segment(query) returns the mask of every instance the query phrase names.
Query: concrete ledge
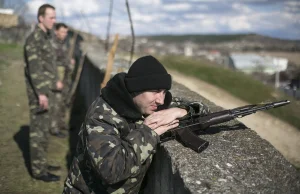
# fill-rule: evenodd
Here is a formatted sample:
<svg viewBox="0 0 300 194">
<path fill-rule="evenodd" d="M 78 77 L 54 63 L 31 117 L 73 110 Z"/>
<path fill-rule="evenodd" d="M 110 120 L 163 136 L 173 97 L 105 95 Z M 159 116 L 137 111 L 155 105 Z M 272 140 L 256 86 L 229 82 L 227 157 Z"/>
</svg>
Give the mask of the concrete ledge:
<svg viewBox="0 0 300 194">
<path fill-rule="evenodd" d="M 293 194 L 300 193 L 300 172 L 294 167 L 268 142 L 258 136 L 256 132 L 248 128 L 238 121 L 234 120 L 220 125 L 209 128 L 205 133 L 200 134 L 202 138 L 210 142 L 209 147 L 203 152 L 199 154 L 173 140 L 165 143 L 160 146 L 148 174 L 144 193 L 148 194 L 153 193 L 157 194 L 214 193 L 278 193 Z M 189 100 L 203 101 L 204 103 L 209 105 L 212 111 L 218 111 L 222 109 L 211 102 L 186 88 L 178 83 L 174 83 L 172 91 L 174 96 L 182 96 Z"/>
</svg>

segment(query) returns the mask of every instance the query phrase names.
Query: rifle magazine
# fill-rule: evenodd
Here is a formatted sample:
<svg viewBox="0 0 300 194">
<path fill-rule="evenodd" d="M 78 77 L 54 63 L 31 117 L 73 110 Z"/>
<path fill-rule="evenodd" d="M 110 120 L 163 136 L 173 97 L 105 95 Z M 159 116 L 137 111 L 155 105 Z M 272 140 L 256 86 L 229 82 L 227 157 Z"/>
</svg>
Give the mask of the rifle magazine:
<svg viewBox="0 0 300 194">
<path fill-rule="evenodd" d="M 198 153 L 200 153 L 206 149 L 208 147 L 209 143 L 209 142 L 205 140 L 200 138 L 194 133 L 187 128 L 186 129 L 180 130 L 177 131 L 177 134 L 176 139 L 182 143 L 185 146 L 190 148 Z"/>
</svg>

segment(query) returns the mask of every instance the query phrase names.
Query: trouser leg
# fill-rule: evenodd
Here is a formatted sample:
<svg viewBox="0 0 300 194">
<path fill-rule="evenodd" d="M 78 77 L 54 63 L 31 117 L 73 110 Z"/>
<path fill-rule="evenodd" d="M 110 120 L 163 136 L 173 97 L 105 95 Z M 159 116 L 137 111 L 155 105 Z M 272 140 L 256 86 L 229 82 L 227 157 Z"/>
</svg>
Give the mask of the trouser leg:
<svg viewBox="0 0 300 194">
<path fill-rule="evenodd" d="M 38 177 L 46 174 L 47 172 L 47 154 L 48 142 L 49 124 L 50 126 L 49 119 L 49 112 L 38 114 L 34 114 L 31 110 L 30 117 L 30 149 L 31 165 L 32 173 L 33 177 Z"/>
<path fill-rule="evenodd" d="M 66 109 L 63 97 L 63 93 L 57 93 L 55 98 L 57 103 L 56 106 L 57 106 L 55 110 L 56 110 L 55 116 L 58 118 L 56 119 L 58 124 L 59 129 L 67 129 L 66 123 L 65 121 Z"/>
<path fill-rule="evenodd" d="M 59 105 L 56 98 L 56 93 L 51 92 L 49 95 L 49 108 L 50 124 L 50 133 L 58 133 L 59 131 L 58 121 Z"/>
</svg>

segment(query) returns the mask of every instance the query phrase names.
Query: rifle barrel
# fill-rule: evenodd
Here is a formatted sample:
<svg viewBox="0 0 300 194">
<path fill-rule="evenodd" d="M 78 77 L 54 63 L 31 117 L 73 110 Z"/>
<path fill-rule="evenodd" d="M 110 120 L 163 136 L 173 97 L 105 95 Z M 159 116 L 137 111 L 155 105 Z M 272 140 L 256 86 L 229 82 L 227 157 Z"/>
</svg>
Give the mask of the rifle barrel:
<svg viewBox="0 0 300 194">
<path fill-rule="evenodd" d="M 239 118 L 246 116 L 250 114 L 252 114 L 258 111 L 271 109 L 272 108 L 277 108 L 283 106 L 284 106 L 290 103 L 290 101 L 288 100 L 283 100 L 281 101 L 268 103 L 261 105 L 259 105 L 251 107 L 251 104 L 248 109 L 243 107 L 239 108 L 232 109 L 232 113 L 234 116 L 235 117 L 241 117 Z"/>
<path fill-rule="evenodd" d="M 274 102 L 273 105 L 274 103 L 274 108 L 275 108 L 289 104 L 291 102 L 288 100 L 281 100 L 283 101 Z"/>
</svg>

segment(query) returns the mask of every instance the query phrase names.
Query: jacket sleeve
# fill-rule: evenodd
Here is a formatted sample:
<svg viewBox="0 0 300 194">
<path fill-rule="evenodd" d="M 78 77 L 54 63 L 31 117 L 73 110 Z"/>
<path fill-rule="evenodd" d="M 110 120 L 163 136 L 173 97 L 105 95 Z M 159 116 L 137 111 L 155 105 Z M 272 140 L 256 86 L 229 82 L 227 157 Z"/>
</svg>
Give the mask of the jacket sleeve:
<svg viewBox="0 0 300 194">
<path fill-rule="evenodd" d="M 173 97 L 170 107 L 177 107 L 182 108 L 187 110 L 187 115 L 179 119 L 182 120 L 190 118 L 192 116 L 205 116 L 211 112 L 208 106 L 204 104 L 201 102 L 194 101 L 190 102 L 177 97 Z"/>
<path fill-rule="evenodd" d="M 109 124 L 98 118 L 93 118 L 88 121 L 86 127 L 87 138 L 86 143 L 87 153 L 91 161 L 92 166 L 97 173 L 106 184 L 114 184 L 130 177 L 135 177 L 141 170 L 145 161 L 155 153 L 156 146 L 159 141 L 159 137 L 155 132 L 145 125 L 141 124 L 136 124 L 136 129 L 132 130 L 126 137 L 121 137 L 121 136 L 117 128 L 113 125 Z M 122 129 L 127 124 L 117 117 L 113 117 L 112 120 L 115 120 Z"/>
<path fill-rule="evenodd" d="M 41 42 L 32 38 L 27 41 L 27 42 L 24 49 L 25 49 L 26 55 L 26 60 L 28 68 L 28 73 L 29 75 L 34 88 L 38 94 L 47 94 L 52 83 L 51 80 L 47 79 L 45 75 L 44 76 L 43 62 L 41 54 Z"/>
</svg>

